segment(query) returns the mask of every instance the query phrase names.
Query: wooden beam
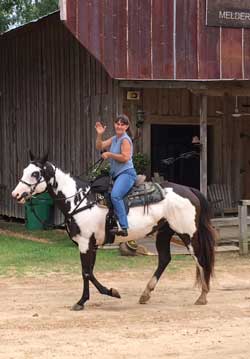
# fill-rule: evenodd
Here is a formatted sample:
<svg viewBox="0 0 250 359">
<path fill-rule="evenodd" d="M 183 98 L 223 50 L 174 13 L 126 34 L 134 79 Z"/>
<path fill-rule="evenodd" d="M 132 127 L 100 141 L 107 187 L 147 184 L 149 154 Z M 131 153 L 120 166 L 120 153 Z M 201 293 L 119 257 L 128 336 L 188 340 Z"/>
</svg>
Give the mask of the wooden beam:
<svg viewBox="0 0 250 359">
<path fill-rule="evenodd" d="M 241 201 L 238 207 L 239 219 L 239 241 L 240 253 L 241 255 L 245 255 L 248 254 L 248 236 L 247 229 L 248 231 L 247 222 L 247 206 L 250 205 L 250 201 L 242 200 L 244 201 Z"/>
<path fill-rule="evenodd" d="M 250 96 L 250 81 L 247 80 L 243 81 L 224 80 L 216 81 L 186 81 L 160 80 L 119 80 L 119 86 L 123 88 L 153 88 L 186 89 L 190 91 L 196 95 L 219 96 L 226 96 L 224 95 L 233 96 Z"/>
<path fill-rule="evenodd" d="M 184 81 L 152 80 L 120 80 L 119 82 L 119 86 L 123 88 L 167 88 L 184 89 L 189 87 L 192 88 L 199 90 L 206 90 L 207 88 L 207 84 L 205 83 L 198 82 Z"/>
<path fill-rule="evenodd" d="M 198 95 L 214 96 L 218 97 L 227 96 L 250 96 L 250 87 L 248 88 L 243 88 L 245 87 L 239 88 L 240 87 L 235 87 L 227 88 L 229 87 L 219 88 L 209 88 L 205 90 L 201 89 L 201 90 L 188 87 L 187 89 L 193 93 L 193 94 Z"/>
<path fill-rule="evenodd" d="M 200 98 L 200 141 L 202 145 L 201 149 L 200 158 L 200 190 L 207 198 L 207 96 L 205 95 L 201 95 Z"/>
<path fill-rule="evenodd" d="M 146 112 L 146 122 L 152 124 L 182 125 L 190 124 L 195 125 L 200 125 L 200 116 L 186 116 L 166 115 L 161 115 L 147 114 Z M 207 119 L 207 124 L 210 125 L 214 125 L 219 122 L 221 121 L 221 115 L 219 116 L 208 116 Z"/>
</svg>

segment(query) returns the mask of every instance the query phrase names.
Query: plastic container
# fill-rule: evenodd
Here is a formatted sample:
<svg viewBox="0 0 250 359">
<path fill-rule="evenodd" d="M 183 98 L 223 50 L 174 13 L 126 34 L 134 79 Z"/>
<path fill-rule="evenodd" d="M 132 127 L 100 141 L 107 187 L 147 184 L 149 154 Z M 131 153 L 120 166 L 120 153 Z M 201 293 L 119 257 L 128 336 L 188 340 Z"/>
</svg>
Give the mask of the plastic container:
<svg viewBox="0 0 250 359">
<path fill-rule="evenodd" d="M 36 230 L 47 229 L 53 224 L 54 216 L 54 203 L 51 197 L 48 192 L 46 192 L 35 196 L 25 203 L 25 225 L 26 229 L 31 230 Z"/>
</svg>

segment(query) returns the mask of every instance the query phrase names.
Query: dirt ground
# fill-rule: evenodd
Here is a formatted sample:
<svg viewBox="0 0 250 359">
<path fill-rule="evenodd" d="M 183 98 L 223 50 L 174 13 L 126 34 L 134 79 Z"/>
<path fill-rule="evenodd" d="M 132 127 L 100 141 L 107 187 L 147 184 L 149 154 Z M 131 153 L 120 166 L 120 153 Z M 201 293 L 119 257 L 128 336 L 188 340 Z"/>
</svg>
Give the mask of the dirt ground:
<svg viewBox="0 0 250 359">
<path fill-rule="evenodd" d="M 202 359 L 217 358 L 249 359 L 250 355 L 250 257 L 241 261 L 235 257 L 217 264 L 216 277 L 213 281 L 208 306 L 193 306 L 200 292 L 194 285 L 195 268 L 191 266 L 176 273 L 165 273 L 147 305 L 138 305 L 138 299 L 151 275 L 152 269 L 146 271 L 112 272 L 98 273 L 98 277 L 106 286 L 117 288 L 122 296 L 120 300 L 102 296 L 91 286 L 91 299 L 82 312 L 71 312 L 70 307 L 80 298 L 82 287 L 80 275 L 52 274 L 48 276 L 17 278 L 0 278 L 0 359 L 58 358 L 62 359 L 93 358 L 168 358 Z"/>
</svg>

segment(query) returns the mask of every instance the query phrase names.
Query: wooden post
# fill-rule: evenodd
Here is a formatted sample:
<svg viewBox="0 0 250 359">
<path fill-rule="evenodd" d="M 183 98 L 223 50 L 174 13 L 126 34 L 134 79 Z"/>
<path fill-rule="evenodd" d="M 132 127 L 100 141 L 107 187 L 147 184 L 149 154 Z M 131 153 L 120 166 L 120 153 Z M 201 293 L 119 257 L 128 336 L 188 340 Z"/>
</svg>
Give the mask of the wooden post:
<svg viewBox="0 0 250 359">
<path fill-rule="evenodd" d="M 248 242 L 247 223 L 247 206 L 250 205 L 250 201 L 248 200 L 241 200 L 239 206 L 238 205 L 239 219 L 239 243 L 240 255 L 244 255 L 248 254 Z"/>
<path fill-rule="evenodd" d="M 200 141 L 202 145 L 200 155 L 200 190 L 207 198 L 207 95 L 200 95 Z"/>
</svg>

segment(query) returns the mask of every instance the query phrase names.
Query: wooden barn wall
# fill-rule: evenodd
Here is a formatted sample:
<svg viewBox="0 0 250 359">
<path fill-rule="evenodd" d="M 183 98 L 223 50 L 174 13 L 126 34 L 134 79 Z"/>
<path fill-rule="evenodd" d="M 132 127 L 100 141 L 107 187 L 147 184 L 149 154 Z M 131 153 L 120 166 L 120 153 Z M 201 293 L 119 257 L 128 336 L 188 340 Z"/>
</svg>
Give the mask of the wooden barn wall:
<svg viewBox="0 0 250 359">
<path fill-rule="evenodd" d="M 209 27 L 205 25 L 206 9 L 206 0 L 110 0 L 106 1 L 88 0 L 66 0 L 67 6 L 67 17 L 65 24 L 79 41 L 104 65 L 111 77 L 125 79 L 250 79 L 250 29 Z"/>
<path fill-rule="evenodd" d="M 235 109 L 235 97 L 226 96 L 224 97 L 208 97 L 208 124 L 212 129 L 212 163 L 208 164 L 210 173 L 211 183 L 227 183 L 231 185 L 232 193 L 235 200 L 242 198 L 250 198 L 250 153 L 249 149 L 250 143 L 250 116 L 237 118 L 231 116 Z M 187 124 L 200 124 L 199 112 L 200 98 L 189 91 L 185 89 L 140 89 L 141 96 L 139 101 L 126 100 L 126 94 L 129 89 L 124 90 L 124 111 L 129 114 L 134 125 L 136 121 L 136 112 L 142 109 L 145 113 L 145 121 L 141 132 L 141 136 L 135 142 L 136 150 L 144 152 L 151 156 L 151 147 L 150 129 L 152 124 L 174 124 L 178 125 Z M 248 112 L 246 105 L 250 105 L 250 97 L 238 97 L 239 109 L 240 112 Z M 221 111 L 223 114 L 219 115 L 215 112 Z"/>
<path fill-rule="evenodd" d="M 0 179 L 1 191 L 0 214 L 20 218 L 24 217 L 24 209 L 10 198 L 11 191 L 17 183 L 18 178 L 22 177 L 22 169 L 28 164 L 28 148 L 40 156 L 49 150 L 49 159 L 62 169 L 77 175 L 86 172 L 87 168 L 98 158 L 99 154 L 95 150 L 95 133 L 94 124 L 100 117 L 108 124 L 112 124 L 112 118 L 118 112 L 119 106 L 117 99 L 119 90 L 116 82 L 111 79 L 102 67 L 79 43 L 61 22 L 58 13 L 35 23 L 5 34 L 0 39 L 0 94 L 1 147 L 0 156 Z"/>
</svg>

